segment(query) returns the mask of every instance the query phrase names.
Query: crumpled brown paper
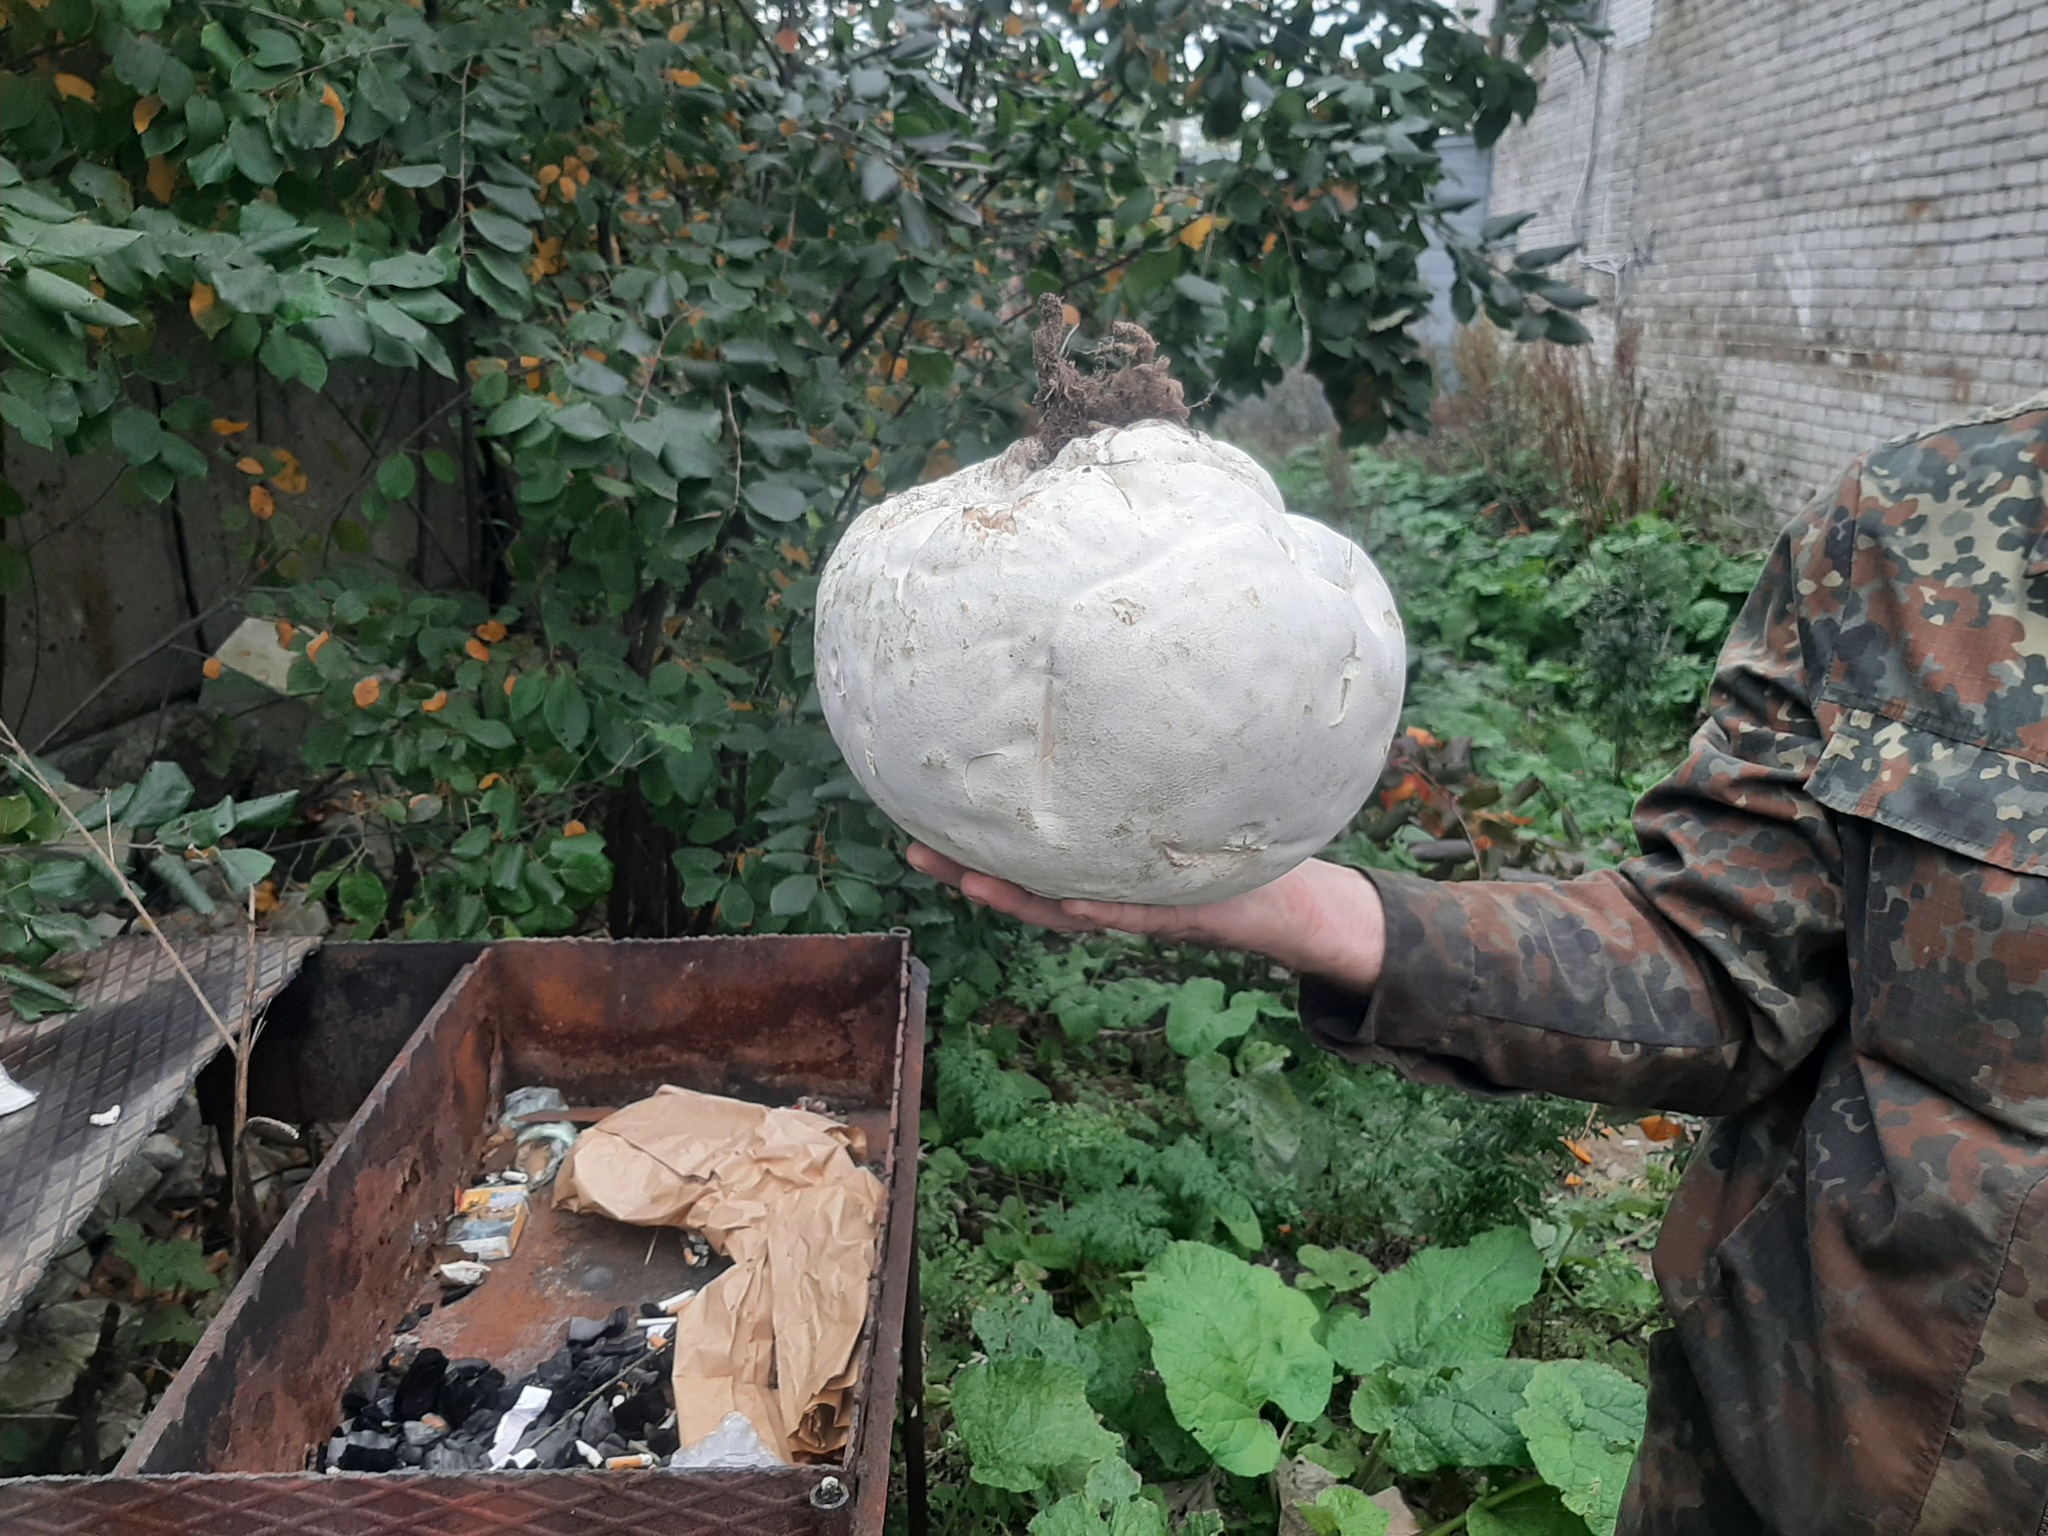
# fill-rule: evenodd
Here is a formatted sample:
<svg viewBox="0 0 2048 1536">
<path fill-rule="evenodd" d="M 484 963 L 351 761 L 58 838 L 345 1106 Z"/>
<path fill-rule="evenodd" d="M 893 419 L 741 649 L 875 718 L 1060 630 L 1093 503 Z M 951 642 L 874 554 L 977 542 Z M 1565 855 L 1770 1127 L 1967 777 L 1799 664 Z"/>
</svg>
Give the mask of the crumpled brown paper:
<svg viewBox="0 0 2048 1536">
<path fill-rule="evenodd" d="M 556 1206 L 637 1224 L 697 1229 L 734 1265 L 680 1308 L 673 1343 L 678 1435 L 686 1448 L 715 1431 L 731 1411 L 744 1414 L 768 1449 L 787 1461 L 834 1458 L 847 1443 L 859 1337 L 865 1318 L 884 1194 L 882 1183 L 851 1155 L 858 1133 L 823 1116 L 800 1109 L 776 1108 L 665 1086 L 652 1097 L 621 1110 L 583 1132 L 557 1177 Z"/>
</svg>

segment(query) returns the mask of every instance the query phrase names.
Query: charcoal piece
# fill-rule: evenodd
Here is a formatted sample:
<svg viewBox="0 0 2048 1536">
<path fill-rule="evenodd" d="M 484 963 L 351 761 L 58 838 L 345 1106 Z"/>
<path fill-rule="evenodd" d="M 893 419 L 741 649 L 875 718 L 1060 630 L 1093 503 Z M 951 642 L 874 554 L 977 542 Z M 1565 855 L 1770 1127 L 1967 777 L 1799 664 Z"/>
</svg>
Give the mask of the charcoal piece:
<svg viewBox="0 0 2048 1536">
<path fill-rule="evenodd" d="M 576 1362 L 569 1350 L 563 1349 L 543 1360 L 534 1372 L 534 1380 L 541 1385 L 556 1387 L 567 1381 L 575 1370 Z"/>
<path fill-rule="evenodd" d="M 484 1469 L 487 1465 L 488 1442 L 476 1442 L 463 1437 L 447 1439 L 425 1450 L 422 1466 L 429 1472 L 451 1474 Z"/>
<path fill-rule="evenodd" d="M 376 1370 L 366 1370 L 355 1377 L 343 1394 L 342 1407 L 344 1417 L 353 1418 L 363 1412 L 376 1400 L 382 1389 L 381 1377 Z"/>
<path fill-rule="evenodd" d="M 501 1384 L 492 1396 L 488 1405 L 501 1414 L 515 1406 L 520 1395 L 526 1386 L 535 1383 L 536 1378 L 531 1376 L 522 1378 L 516 1381 L 504 1381 L 501 1375 Z"/>
<path fill-rule="evenodd" d="M 570 1319 L 567 1329 L 567 1340 L 572 1347 L 592 1344 L 605 1335 L 609 1320 L 580 1317 Z"/>
<path fill-rule="evenodd" d="M 424 1348 L 418 1352 L 393 1395 L 392 1418 L 398 1422 L 416 1421 L 429 1412 L 434 1411 L 446 1376 L 448 1361 L 438 1349 Z"/>
<path fill-rule="evenodd" d="M 461 1360 L 449 1364 L 434 1403 L 434 1410 L 452 1426 L 459 1428 L 468 1427 L 470 1417 L 481 1407 L 491 1404 L 505 1386 L 504 1374 L 484 1361 Z"/>
<path fill-rule="evenodd" d="M 659 1318 L 666 1315 L 655 1301 L 644 1301 L 639 1304 L 638 1315 L 644 1318 Z"/>
<path fill-rule="evenodd" d="M 446 1438 L 448 1432 L 446 1426 L 416 1421 L 404 1423 L 401 1429 L 406 1446 L 422 1450 Z"/>
<path fill-rule="evenodd" d="M 536 1467 L 544 1469 L 555 1469 L 581 1464 L 581 1456 L 574 1450 L 577 1437 L 573 1426 L 567 1423 L 558 1423 L 530 1445 L 537 1455 Z"/>
<path fill-rule="evenodd" d="M 397 1453 L 398 1464 L 401 1469 L 415 1470 L 424 1468 L 426 1448 L 402 1442 Z"/>
<path fill-rule="evenodd" d="M 389 1425 L 396 1422 L 395 1410 L 395 1392 L 387 1391 L 366 1409 L 361 1417 L 371 1420 L 377 1426 Z"/>
<path fill-rule="evenodd" d="M 665 1397 L 654 1384 L 648 1384 L 633 1393 L 613 1410 L 615 1424 L 619 1432 L 632 1436 L 639 1436 L 650 1423 L 658 1423 L 668 1413 Z"/>
<path fill-rule="evenodd" d="M 583 1416 L 579 1437 L 590 1444 L 596 1445 L 614 1432 L 615 1426 L 613 1410 L 608 1402 L 601 1398 Z"/>
<path fill-rule="evenodd" d="M 654 1428 L 649 1430 L 644 1437 L 648 1450 L 664 1460 L 674 1455 L 680 1448 L 680 1438 L 675 1426 L 664 1428 Z"/>
<path fill-rule="evenodd" d="M 605 1332 L 607 1337 L 616 1338 L 625 1334 L 631 1325 L 632 1315 L 628 1307 L 621 1305 L 610 1314 Z"/>
<path fill-rule="evenodd" d="M 401 1334 L 410 1334 L 434 1309 L 434 1303 L 430 1301 L 421 1304 L 405 1316 L 396 1331 Z"/>
<path fill-rule="evenodd" d="M 348 1435 L 338 1464 L 343 1471 L 384 1472 L 393 1470 L 399 1463 L 398 1438 L 372 1431 L 355 1431 Z"/>
<path fill-rule="evenodd" d="M 593 1442 L 600 1453 L 608 1458 L 629 1454 L 629 1442 L 622 1436 L 614 1434 L 601 1442 Z"/>
</svg>

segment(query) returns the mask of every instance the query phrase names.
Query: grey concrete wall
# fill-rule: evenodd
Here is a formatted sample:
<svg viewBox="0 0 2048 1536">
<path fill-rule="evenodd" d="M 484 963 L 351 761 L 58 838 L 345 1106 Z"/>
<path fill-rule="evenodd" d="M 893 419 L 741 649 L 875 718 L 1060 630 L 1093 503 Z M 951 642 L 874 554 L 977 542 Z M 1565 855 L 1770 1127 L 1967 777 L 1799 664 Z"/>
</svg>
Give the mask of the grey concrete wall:
<svg viewBox="0 0 2048 1536">
<path fill-rule="evenodd" d="M 2048 5 L 2009 0 L 1610 0 L 1607 47 L 1555 50 L 1544 60 L 1541 104 L 1495 148 L 1493 211 L 1538 210 L 1521 237 L 1528 246 L 1583 239 L 1582 281 L 1604 301 L 1589 318 L 1609 342 L 1618 321 L 1639 324 L 1644 368 L 1655 386 L 1688 376 L 1714 381 L 1730 399 L 1724 446 L 1784 511 L 1874 441 L 2048 387 Z"/>
</svg>

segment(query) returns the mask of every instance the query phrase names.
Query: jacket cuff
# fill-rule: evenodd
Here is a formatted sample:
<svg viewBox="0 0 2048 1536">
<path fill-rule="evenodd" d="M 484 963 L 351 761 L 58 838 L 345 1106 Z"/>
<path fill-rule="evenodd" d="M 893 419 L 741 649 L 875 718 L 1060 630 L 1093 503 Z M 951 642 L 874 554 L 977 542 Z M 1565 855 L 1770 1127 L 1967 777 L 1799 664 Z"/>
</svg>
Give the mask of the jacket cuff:
<svg viewBox="0 0 2048 1536">
<path fill-rule="evenodd" d="M 1445 1053 L 1447 1024 L 1467 1017 L 1474 987 L 1475 961 L 1467 911 L 1454 885 L 1400 872 L 1361 870 L 1379 892 L 1385 917 L 1386 949 L 1379 984 L 1367 994 L 1319 976 L 1302 976 L 1299 989 L 1299 1014 L 1305 1030 L 1316 1045 L 1348 1060 L 1389 1066 L 1412 1080 L 1482 1093 L 1500 1092 L 1500 1085 L 1476 1071 L 1470 1062 Z"/>
</svg>

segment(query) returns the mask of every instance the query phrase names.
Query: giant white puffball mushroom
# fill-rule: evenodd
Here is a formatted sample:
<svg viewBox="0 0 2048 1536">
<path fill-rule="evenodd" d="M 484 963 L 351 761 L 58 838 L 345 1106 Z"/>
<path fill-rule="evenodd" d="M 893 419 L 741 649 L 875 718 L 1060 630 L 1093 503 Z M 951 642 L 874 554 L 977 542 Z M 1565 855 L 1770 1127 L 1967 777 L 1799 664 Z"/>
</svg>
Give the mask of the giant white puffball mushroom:
<svg viewBox="0 0 2048 1536">
<path fill-rule="evenodd" d="M 892 820 L 946 856 L 1049 897 L 1174 904 L 1219 900 L 1271 881 L 1316 853 L 1347 824 L 1380 776 L 1400 708 L 1405 671 L 1404 637 L 1391 593 L 1364 551 L 1325 525 L 1287 512 L 1274 480 L 1245 453 L 1180 425 L 1146 421 L 1072 439 L 1047 464 L 1036 441 L 878 504 L 850 526 L 824 571 L 816 607 L 816 677 L 829 728 L 859 782 Z"/>
</svg>

